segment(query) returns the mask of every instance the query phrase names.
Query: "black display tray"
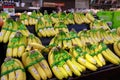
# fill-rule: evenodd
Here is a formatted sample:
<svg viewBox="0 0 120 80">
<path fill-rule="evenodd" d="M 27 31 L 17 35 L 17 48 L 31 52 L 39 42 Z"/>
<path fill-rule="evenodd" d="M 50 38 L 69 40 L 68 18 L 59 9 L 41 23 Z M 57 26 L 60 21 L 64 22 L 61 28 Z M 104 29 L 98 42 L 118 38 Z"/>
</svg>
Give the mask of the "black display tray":
<svg viewBox="0 0 120 80">
<path fill-rule="evenodd" d="M 120 64 L 119 66 L 111 64 L 112 63 L 107 63 L 107 65 L 103 66 L 105 67 L 100 68 L 96 71 L 95 72 L 87 70 L 88 71 L 83 72 L 81 76 L 79 77 L 77 77 L 73 75 L 74 76 L 67 78 L 69 79 L 64 79 L 67 80 L 120 80 L 119 76 L 120 74 Z M 7 42 L 6 44 L 2 43 L 0 43 L 0 67 L 3 62 L 5 58 L 6 49 L 7 47 Z M 84 24 L 78 25 L 74 24 L 76 25 L 68 25 L 68 29 L 71 30 L 73 28 L 78 32 L 84 29 L 89 29 L 89 24 Z M 52 38 L 52 37 L 47 38 L 49 37 L 45 38 L 40 38 L 40 41 L 41 39 L 43 45 L 45 45 L 45 46 L 49 44 L 49 43 Z M 35 31 L 35 27 L 33 26 L 27 26 L 28 30 L 32 33 L 33 33 L 37 36 Z M 27 80 L 34 80 L 32 76 L 26 71 L 27 75 Z M 108 46 L 113 52 L 113 50 L 112 46 L 114 45 L 108 45 Z M 57 80 L 57 78 L 55 78 L 54 75 L 52 79 L 48 79 L 51 80 Z M 45 57 L 47 60 L 47 55 L 46 53 L 42 55 L 46 56 Z"/>
</svg>

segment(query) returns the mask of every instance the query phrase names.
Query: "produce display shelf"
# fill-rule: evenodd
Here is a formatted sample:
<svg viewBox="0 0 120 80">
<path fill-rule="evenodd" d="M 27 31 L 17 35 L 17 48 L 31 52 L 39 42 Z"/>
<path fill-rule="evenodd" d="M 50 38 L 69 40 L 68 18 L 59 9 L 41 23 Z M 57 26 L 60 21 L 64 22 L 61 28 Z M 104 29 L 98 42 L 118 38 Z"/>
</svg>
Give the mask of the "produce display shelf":
<svg viewBox="0 0 120 80">
<path fill-rule="evenodd" d="M 116 66 L 118 65 L 114 65 L 110 63 L 106 63 L 108 64 L 106 65 L 101 68 L 100 68 L 96 71 L 95 72 L 87 70 L 87 71 L 81 73 L 83 74 L 79 77 L 77 77 L 73 75 L 73 76 L 68 78 L 67 80 L 120 80 L 119 76 L 120 72 L 120 65 Z M 6 48 L 7 48 L 7 44 L 1 43 L 0 44 L 0 67 L 3 62 L 5 58 Z M 71 30 L 73 28 L 78 32 L 84 29 L 89 29 L 89 24 L 84 24 L 78 25 L 74 24 L 76 25 L 68 25 L 68 29 Z M 52 38 L 53 37 L 47 37 L 45 38 L 40 38 L 40 41 L 41 39 L 43 45 L 45 45 L 45 46 L 49 44 L 49 43 Z M 33 33 L 37 36 L 35 32 L 35 27 L 33 26 L 27 26 L 28 30 L 32 33 Z M 31 75 L 27 72 L 27 80 L 34 80 Z M 114 45 L 108 45 L 108 46 L 113 52 L 113 50 L 112 46 Z M 52 79 L 48 79 L 51 80 L 57 80 L 57 78 L 53 77 Z M 46 56 L 45 57 L 47 60 L 47 55 L 46 53 L 42 55 Z"/>
</svg>

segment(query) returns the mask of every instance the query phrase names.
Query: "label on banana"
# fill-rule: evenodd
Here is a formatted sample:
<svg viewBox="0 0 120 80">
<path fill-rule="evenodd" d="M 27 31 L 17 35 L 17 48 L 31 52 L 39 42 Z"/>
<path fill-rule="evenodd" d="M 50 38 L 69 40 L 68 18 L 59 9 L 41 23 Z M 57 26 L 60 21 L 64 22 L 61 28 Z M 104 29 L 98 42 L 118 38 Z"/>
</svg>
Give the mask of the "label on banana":
<svg viewBox="0 0 120 80">
<path fill-rule="evenodd" d="M 20 47 L 19 46 L 18 51 L 21 51 L 23 49 Z"/>
<path fill-rule="evenodd" d="M 39 32 L 42 32 L 42 29 L 39 29 Z"/>
<path fill-rule="evenodd" d="M 42 63 L 40 63 L 41 67 L 44 69 L 48 68 Z"/>
<path fill-rule="evenodd" d="M 70 68 L 67 66 L 65 66 L 66 70 L 69 71 L 70 71 Z"/>
<path fill-rule="evenodd" d="M 92 57 L 90 60 L 95 63 L 96 63 L 96 59 L 95 61 Z"/>
<path fill-rule="evenodd" d="M 1 80 L 6 80 L 4 76 L 2 76 Z"/>
<path fill-rule="evenodd" d="M 112 40 L 112 39 L 109 35 L 107 38 L 108 40 Z"/>
<path fill-rule="evenodd" d="M 4 33 L 0 32 L 0 36 L 4 35 L 2 34 Z"/>
<path fill-rule="evenodd" d="M 18 78 L 19 74 L 20 73 L 16 72 L 16 80 Z"/>
<path fill-rule="evenodd" d="M 10 49 L 7 49 L 7 54 L 11 53 L 10 52 Z"/>
<path fill-rule="evenodd" d="M 32 71 L 36 74 L 38 74 L 37 70 L 34 68 L 32 68 Z"/>
<path fill-rule="evenodd" d="M 79 59 L 84 63 L 86 63 L 86 60 L 82 58 Z"/>
</svg>

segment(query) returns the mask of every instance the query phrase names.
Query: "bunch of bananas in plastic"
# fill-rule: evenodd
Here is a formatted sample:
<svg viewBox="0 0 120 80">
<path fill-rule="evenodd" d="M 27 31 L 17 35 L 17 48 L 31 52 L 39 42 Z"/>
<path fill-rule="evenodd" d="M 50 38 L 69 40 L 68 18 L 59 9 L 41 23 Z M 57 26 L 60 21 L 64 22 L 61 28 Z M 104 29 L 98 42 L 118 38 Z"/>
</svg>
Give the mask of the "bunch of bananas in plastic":
<svg viewBox="0 0 120 80">
<path fill-rule="evenodd" d="M 26 74 L 22 63 L 20 63 L 22 62 L 17 59 L 9 57 L 8 57 L 4 60 L 6 61 L 2 64 L 1 69 L 0 79 L 3 80 L 26 80 Z"/>
<path fill-rule="evenodd" d="M 58 79 L 61 79 L 68 78 L 70 75 L 71 77 L 73 72 L 76 76 L 80 76 L 82 71 L 86 70 L 85 69 L 85 67 L 81 65 L 77 62 L 75 60 L 68 52 L 59 47 L 54 47 L 54 49 L 53 47 L 49 53 L 48 58 L 48 59 L 50 66 L 54 74 Z"/>
<path fill-rule="evenodd" d="M 90 29 L 101 29 L 101 28 L 105 30 L 110 30 L 110 29 L 107 23 L 103 21 L 99 20 L 97 20 L 93 22 L 90 24 Z"/>
<path fill-rule="evenodd" d="M 91 23 L 96 19 L 93 17 L 94 16 L 89 13 L 85 13 L 87 14 L 85 15 L 82 13 L 78 13 L 80 12 L 76 13 L 72 13 L 74 14 L 74 20 L 76 24 L 88 23 L 87 24 Z"/>
<path fill-rule="evenodd" d="M 77 61 L 78 62 L 83 66 L 89 69 L 89 70 L 96 71 L 98 67 L 104 67 L 102 66 L 106 65 L 106 61 L 108 61 L 114 64 L 119 65 L 120 63 L 120 58 L 116 55 L 102 42 L 101 42 L 97 44 L 89 44 L 88 42 L 86 46 L 82 48 L 76 45 L 71 49 L 70 50 L 69 54 L 70 52 L 71 54 Z"/>
<path fill-rule="evenodd" d="M 80 39 L 81 44 L 82 42 L 83 47 L 87 41 L 88 42 L 92 44 L 98 43 L 99 41 L 104 40 L 104 43 L 107 44 L 111 44 L 115 42 L 116 41 L 120 40 L 120 38 L 115 31 L 111 31 L 107 30 L 107 31 L 103 29 L 99 29 L 95 30 L 97 29 L 93 29 L 91 30 L 84 30 L 79 32 L 78 35 Z"/>
<path fill-rule="evenodd" d="M 17 57 L 21 57 L 24 52 L 27 45 L 27 37 L 25 36 L 20 32 L 16 32 L 15 36 L 11 39 L 9 40 L 6 53 L 6 56 Z"/>
<path fill-rule="evenodd" d="M 34 50 L 30 50 L 25 52 L 22 56 L 22 61 L 26 68 L 28 70 L 35 80 L 41 80 L 39 79 L 47 80 L 47 78 L 52 78 L 52 73 L 49 67 L 47 62 L 41 53 L 36 49 Z"/>
</svg>

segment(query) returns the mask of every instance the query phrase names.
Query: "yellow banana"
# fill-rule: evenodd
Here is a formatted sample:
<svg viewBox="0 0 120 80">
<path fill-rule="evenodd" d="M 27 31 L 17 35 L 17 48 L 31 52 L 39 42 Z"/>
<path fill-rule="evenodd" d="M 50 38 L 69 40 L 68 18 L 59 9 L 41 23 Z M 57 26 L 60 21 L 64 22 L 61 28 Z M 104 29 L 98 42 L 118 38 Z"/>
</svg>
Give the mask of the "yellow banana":
<svg viewBox="0 0 120 80">
<path fill-rule="evenodd" d="M 3 65 L 5 64 L 2 64 L 1 69 L 1 73 L 5 72 L 9 69 L 5 66 Z M 9 80 L 9 78 L 7 74 L 2 76 L 0 78 L 2 80 Z"/>
<path fill-rule="evenodd" d="M 54 74 L 58 79 L 63 79 L 64 77 L 62 73 L 58 68 L 55 64 L 55 66 L 51 66 L 53 63 L 54 63 L 52 50 L 51 50 L 48 55 L 48 59 L 49 63 Z"/>
<path fill-rule="evenodd" d="M 66 61 L 67 64 L 76 76 L 80 76 L 81 74 L 78 69 L 74 64 L 72 64 L 74 63 L 69 60 Z"/>
<path fill-rule="evenodd" d="M 9 80 L 15 80 L 16 78 L 14 70 L 13 72 L 9 73 L 8 76 L 9 76 Z M 12 65 L 8 67 L 8 71 L 9 70 L 13 69 L 13 66 Z"/>
<path fill-rule="evenodd" d="M 41 78 L 38 71 L 37 70 L 34 65 L 33 65 L 29 67 L 28 70 L 30 73 L 34 78 L 34 79 L 38 80 L 42 79 Z M 28 56 L 25 61 L 26 66 L 30 64 L 32 61 L 29 56 Z"/>
</svg>

